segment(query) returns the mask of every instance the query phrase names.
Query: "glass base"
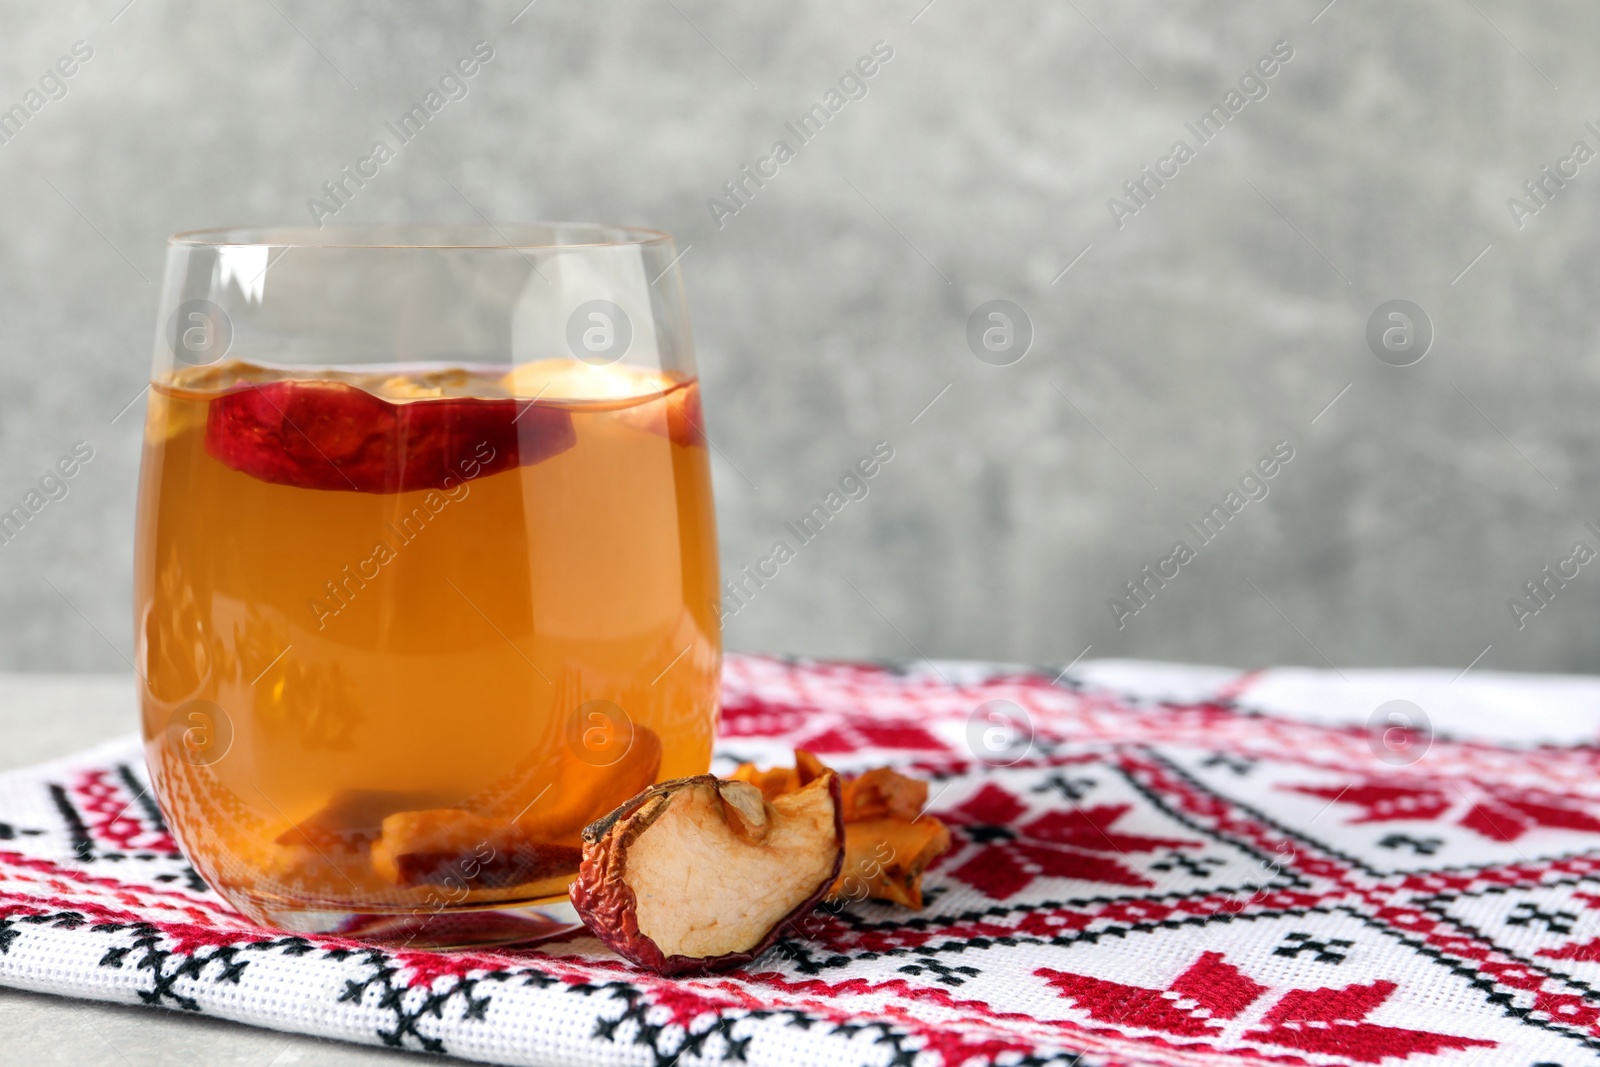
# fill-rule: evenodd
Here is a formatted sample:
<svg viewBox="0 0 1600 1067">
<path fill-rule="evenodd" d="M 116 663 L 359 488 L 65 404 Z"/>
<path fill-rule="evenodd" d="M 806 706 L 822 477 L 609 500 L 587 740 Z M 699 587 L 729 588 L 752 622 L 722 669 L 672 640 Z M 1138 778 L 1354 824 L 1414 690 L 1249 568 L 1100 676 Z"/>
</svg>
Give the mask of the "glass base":
<svg viewBox="0 0 1600 1067">
<path fill-rule="evenodd" d="M 567 936 L 584 928 L 573 906 L 564 898 L 524 904 L 502 903 L 388 911 L 373 909 L 356 911 L 287 907 L 280 902 L 233 902 L 253 920 L 289 933 L 334 935 L 375 942 L 385 947 L 439 950 L 527 945 Z"/>
</svg>

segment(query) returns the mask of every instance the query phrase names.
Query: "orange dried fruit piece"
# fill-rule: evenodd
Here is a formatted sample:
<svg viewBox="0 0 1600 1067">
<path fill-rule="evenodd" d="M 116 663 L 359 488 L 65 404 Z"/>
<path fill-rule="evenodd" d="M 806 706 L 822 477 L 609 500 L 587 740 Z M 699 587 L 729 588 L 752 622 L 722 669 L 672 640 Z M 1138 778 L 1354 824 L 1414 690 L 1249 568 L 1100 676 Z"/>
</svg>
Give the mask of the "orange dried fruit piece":
<svg viewBox="0 0 1600 1067">
<path fill-rule="evenodd" d="M 409 809 L 429 808 L 444 803 L 443 798 L 437 795 L 391 791 L 348 789 L 335 793 L 323 807 L 279 835 L 275 840 L 277 845 L 319 848 L 365 847 L 381 835 L 383 820 L 392 813 Z"/>
<path fill-rule="evenodd" d="M 886 767 L 872 769 L 846 781 L 843 786 L 842 799 L 845 822 L 890 818 L 908 820 L 917 820 L 928 800 L 928 782 L 906 776 Z"/>
<path fill-rule="evenodd" d="M 923 907 L 920 879 L 928 864 L 950 848 L 950 833 L 938 819 L 922 814 L 928 798 L 928 783 L 882 766 L 842 782 L 841 811 L 845 826 L 845 858 L 841 873 L 827 895 L 830 901 L 875 898 L 919 910 Z M 748 763 L 740 765 L 731 777 L 757 785 L 769 801 L 784 794 L 821 773 L 831 773 L 812 752 L 796 749 L 794 767 L 761 770 Z"/>
<path fill-rule="evenodd" d="M 277 844 L 327 850 L 360 848 L 368 855 L 372 869 L 389 886 L 448 885 L 479 889 L 526 887 L 532 896 L 562 893 L 578 869 L 582 826 L 652 783 L 659 772 L 663 749 L 658 736 L 646 727 L 633 725 L 625 747 L 601 753 L 601 762 L 589 763 L 564 746 L 554 755 L 546 753 L 476 795 L 454 802 L 439 795 L 376 791 L 348 791 L 336 795 L 323 809 L 281 834 Z"/>
<path fill-rule="evenodd" d="M 949 830 L 936 818 L 924 817 L 919 819 L 883 818 L 847 823 L 845 827 L 845 857 L 840 876 L 830 888 L 829 901 L 868 898 L 889 901 L 918 911 L 924 906 L 920 879 L 928 864 L 951 847 Z"/>
<path fill-rule="evenodd" d="M 758 789 L 765 800 L 770 800 L 798 789 L 794 768 L 776 767 L 761 771 L 752 763 L 743 763 L 728 777 L 729 781 L 743 781 Z"/>
<path fill-rule="evenodd" d="M 746 781 L 760 789 L 764 798 L 769 801 L 777 797 L 796 790 L 826 773 L 831 773 L 813 753 L 797 749 L 795 753 L 796 763 L 795 767 L 776 767 L 761 771 L 752 763 L 741 763 L 730 776 L 729 780 Z"/>
<path fill-rule="evenodd" d="M 754 784 L 702 775 L 654 785 L 584 831 L 584 859 L 571 892 L 572 903 L 595 936 L 627 960 L 661 975 L 701 974 L 735 967 L 753 960 L 772 945 L 787 924 L 808 912 L 836 879 L 844 853 L 838 776 L 828 771 L 806 785 L 768 801 Z"/>
<path fill-rule="evenodd" d="M 382 821 L 382 835 L 371 847 L 372 868 L 389 883 L 407 887 L 425 884 L 480 889 L 504 888 L 569 877 L 576 871 L 582 853 L 576 847 L 533 840 L 519 825 L 476 815 L 456 808 L 393 813 Z"/>
</svg>

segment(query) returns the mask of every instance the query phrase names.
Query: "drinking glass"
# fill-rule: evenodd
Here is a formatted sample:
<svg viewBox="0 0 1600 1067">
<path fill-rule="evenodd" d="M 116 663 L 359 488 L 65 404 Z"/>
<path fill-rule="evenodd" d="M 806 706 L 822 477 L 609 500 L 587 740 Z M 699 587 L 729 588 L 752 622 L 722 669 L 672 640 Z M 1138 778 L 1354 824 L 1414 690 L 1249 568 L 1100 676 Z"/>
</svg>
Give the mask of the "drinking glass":
<svg viewBox="0 0 1600 1067">
<path fill-rule="evenodd" d="M 169 244 L 158 322 L 139 491 L 134 604 L 143 729 L 153 787 L 169 825 L 199 875 L 243 914 L 267 926 L 441 946 L 513 942 L 557 934 L 577 924 L 565 894 L 579 864 L 581 828 L 651 783 L 708 770 L 719 705 L 718 570 L 707 450 L 682 285 L 672 238 L 656 231 L 586 224 L 229 229 L 178 234 Z"/>
</svg>

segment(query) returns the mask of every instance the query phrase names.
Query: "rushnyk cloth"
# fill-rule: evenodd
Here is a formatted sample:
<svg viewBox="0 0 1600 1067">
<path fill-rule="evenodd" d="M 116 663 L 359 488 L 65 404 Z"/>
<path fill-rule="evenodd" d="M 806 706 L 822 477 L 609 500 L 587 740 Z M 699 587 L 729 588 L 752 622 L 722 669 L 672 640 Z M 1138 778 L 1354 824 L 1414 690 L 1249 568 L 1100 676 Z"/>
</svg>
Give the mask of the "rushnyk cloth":
<svg viewBox="0 0 1600 1067">
<path fill-rule="evenodd" d="M 929 905 L 921 914 L 869 903 L 824 913 L 748 968 L 718 977 L 666 980 L 633 969 L 585 935 L 535 949 L 448 953 L 385 949 L 331 937 L 288 936 L 244 923 L 192 876 L 147 797 L 140 750 L 132 738 L 0 778 L 0 985 L 189 1012 L 266 1027 L 507 1064 L 1030 1064 L 1402 1064 L 1498 1067 L 1600 1063 L 1600 679 L 1443 672 L 1236 671 L 1120 661 L 1084 663 L 1066 673 L 941 661 L 897 668 L 729 657 L 719 761 L 787 762 L 793 746 L 808 748 L 845 772 L 888 763 L 932 780 L 932 810 L 951 826 L 955 846 L 926 878 Z M 995 756 L 992 711 L 1031 719 L 1032 741 Z"/>
</svg>

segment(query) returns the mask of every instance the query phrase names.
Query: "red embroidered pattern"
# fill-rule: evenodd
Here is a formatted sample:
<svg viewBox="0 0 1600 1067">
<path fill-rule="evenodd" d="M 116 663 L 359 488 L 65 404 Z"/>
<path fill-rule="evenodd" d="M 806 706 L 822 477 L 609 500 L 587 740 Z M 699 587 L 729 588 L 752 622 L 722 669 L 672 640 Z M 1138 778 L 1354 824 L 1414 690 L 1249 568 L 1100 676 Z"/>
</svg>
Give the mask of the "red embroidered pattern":
<svg viewBox="0 0 1600 1067">
<path fill-rule="evenodd" d="M 177 851 L 177 845 L 164 829 L 151 826 L 133 810 L 148 793 L 141 782 L 138 790 L 131 789 L 107 768 L 89 768 L 73 782 L 72 791 L 80 800 L 86 823 L 97 839 L 124 851 L 150 850 L 170 853 Z"/>
<path fill-rule="evenodd" d="M 1378 763 L 1362 726 L 1371 708 L 1351 707 L 1348 721 L 1314 725 L 1273 709 L 1242 707 L 1272 671 L 1236 677 L 1189 704 L 1140 700 L 1009 667 L 892 668 L 734 656 L 727 662 L 722 770 L 739 758 L 778 763 L 798 744 L 846 770 L 889 762 L 931 778 L 932 810 L 951 826 L 955 846 L 927 876 L 928 908 L 919 914 L 870 903 L 821 910 L 793 927 L 772 952 L 739 973 L 669 981 L 633 970 L 585 935 L 531 949 L 456 953 L 397 951 L 340 939 L 256 929 L 237 917 L 189 871 L 148 798 L 139 747 L 132 739 L 53 765 L 0 777 L 0 984 L 207 1013 L 273 1026 L 499 1062 L 537 1062 L 558 1046 L 572 1063 L 857 1063 L 906 1067 L 1417 1064 L 1426 1067 L 1600 1066 L 1600 752 L 1581 746 L 1502 747 L 1480 740 L 1436 738 L 1424 759 L 1403 768 Z M 991 765 L 969 746 L 969 718 L 985 702 L 1009 700 L 1031 719 L 1032 742 Z"/>
</svg>

